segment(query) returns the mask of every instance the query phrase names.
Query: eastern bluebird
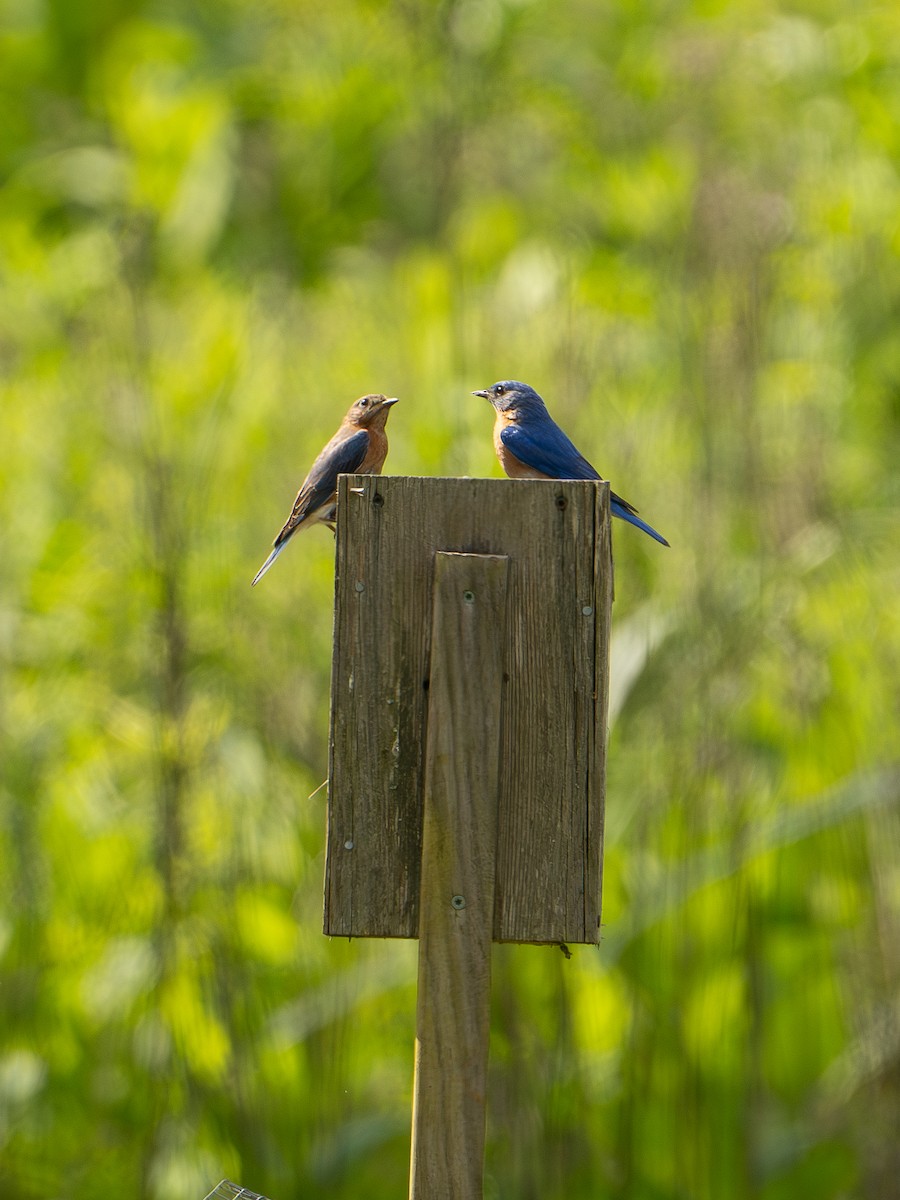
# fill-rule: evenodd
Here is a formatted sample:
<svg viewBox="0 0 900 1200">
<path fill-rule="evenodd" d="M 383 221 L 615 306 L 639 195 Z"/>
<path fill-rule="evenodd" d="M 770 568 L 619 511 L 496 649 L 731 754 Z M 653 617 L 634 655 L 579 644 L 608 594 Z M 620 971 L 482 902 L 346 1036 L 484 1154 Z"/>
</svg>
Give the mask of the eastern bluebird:
<svg viewBox="0 0 900 1200">
<path fill-rule="evenodd" d="M 494 446 L 501 465 L 510 478 L 582 480 L 598 480 L 602 478 L 550 416 L 542 398 L 529 385 L 516 381 L 501 381 L 485 390 L 474 391 L 474 395 L 488 399 L 496 411 L 494 430 Z M 636 526 L 662 544 L 668 546 L 667 540 L 641 519 L 634 507 L 611 491 L 610 502 L 612 514 Z"/>
<path fill-rule="evenodd" d="M 274 541 L 274 548 L 252 581 L 254 586 L 269 569 L 299 528 L 323 522 L 333 530 L 336 513 L 338 475 L 351 473 L 380 474 L 388 449 L 385 427 L 391 406 L 397 403 L 397 398 L 387 398 L 379 393 L 361 397 L 350 408 L 337 431 L 315 460 L 297 495 L 290 516 Z"/>
</svg>

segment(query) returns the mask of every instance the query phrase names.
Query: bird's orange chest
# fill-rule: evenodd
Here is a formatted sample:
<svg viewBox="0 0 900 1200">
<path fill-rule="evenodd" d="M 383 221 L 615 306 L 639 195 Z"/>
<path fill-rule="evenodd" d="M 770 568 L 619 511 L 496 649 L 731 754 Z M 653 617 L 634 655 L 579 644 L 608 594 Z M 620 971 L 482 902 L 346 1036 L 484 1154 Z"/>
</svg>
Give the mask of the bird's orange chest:
<svg viewBox="0 0 900 1200">
<path fill-rule="evenodd" d="M 515 413 L 501 411 L 496 414 L 493 433 L 494 448 L 498 459 L 506 475 L 512 478 L 548 478 L 544 474 L 531 468 L 516 457 L 504 444 L 501 436 L 503 431 L 507 426 L 515 424 Z"/>
<path fill-rule="evenodd" d="M 388 448 L 388 442 L 385 430 L 371 425 L 367 430 L 368 436 L 368 446 L 363 460 L 358 469 L 359 473 L 379 473 L 385 460 Z"/>
</svg>

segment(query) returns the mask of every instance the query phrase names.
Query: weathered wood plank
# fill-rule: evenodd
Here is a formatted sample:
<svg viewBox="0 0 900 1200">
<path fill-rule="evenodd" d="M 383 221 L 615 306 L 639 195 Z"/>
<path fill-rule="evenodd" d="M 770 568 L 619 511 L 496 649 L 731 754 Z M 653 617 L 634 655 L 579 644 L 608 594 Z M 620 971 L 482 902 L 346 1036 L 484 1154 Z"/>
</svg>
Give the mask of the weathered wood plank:
<svg viewBox="0 0 900 1200">
<path fill-rule="evenodd" d="M 353 476 L 339 482 L 325 932 L 345 936 L 413 936 L 417 934 L 433 558 L 437 551 L 506 555 L 510 559 L 506 659 L 507 685 L 502 740 L 495 940 L 596 942 L 599 922 L 609 627 L 612 579 L 606 483 Z"/>
<path fill-rule="evenodd" d="M 595 494 L 594 529 L 594 623 L 593 689 L 590 697 L 580 697 L 589 710 L 581 722 L 588 731 L 587 827 L 584 919 L 588 940 L 599 943 L 602 896 L 602 875 L 606 789 L 606 760 L 610 677 L 609 656 L 612 610 L 614 599 L 614 576 L 611 523 L 608 488 Z"/>
<path fill-rule="evenodd" d="M 508 558 L 494 556 L 437 553 L 435 562 L 427 741 L 425 765 L 416 1047 L 410 1185 L 410 1200 L 477 1200 L 482 1194 L 490 1001 L 490 960 L 493 929 L 501 723 L 503 701 Z"/>
</svg>

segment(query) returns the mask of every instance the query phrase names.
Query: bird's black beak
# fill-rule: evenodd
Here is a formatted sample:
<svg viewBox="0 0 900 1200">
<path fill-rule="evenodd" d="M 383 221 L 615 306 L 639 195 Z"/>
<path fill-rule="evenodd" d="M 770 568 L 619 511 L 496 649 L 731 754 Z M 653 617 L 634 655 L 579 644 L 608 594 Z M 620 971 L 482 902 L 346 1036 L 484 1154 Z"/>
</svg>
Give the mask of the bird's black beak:
<svg viewBox="0 0 900 1200">
<path fill-rule="evenodd" d="M 490 393 L 486 390 L 478 390 L 472 392 L 472 394 L 481 398 L 485 399 L 490 400 Z"/>
<path fill-rule="evenodd" d="M 382 403 L 381 407 L 389 407 L 394 405 L 398 402 L 398 398 L 386 398 Z"/>
</svg>

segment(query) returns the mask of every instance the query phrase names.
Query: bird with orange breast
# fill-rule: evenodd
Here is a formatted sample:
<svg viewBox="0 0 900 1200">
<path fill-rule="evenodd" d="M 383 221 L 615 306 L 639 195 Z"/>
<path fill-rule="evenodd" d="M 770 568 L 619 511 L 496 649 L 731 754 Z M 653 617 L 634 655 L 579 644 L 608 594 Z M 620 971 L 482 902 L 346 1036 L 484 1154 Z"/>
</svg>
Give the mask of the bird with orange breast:
<svg viewBox="0 0 900 1200">
<path fill-rule="evenodd" d="M 253 586 L 265 575 L 299 529 L 323 522 L 334 531 L 337 503 L 337 481 L 340 474 L 380 474 L 387 454 L 388 444 L 385 426 L 391 407 L 399 401 L 379 394 L 361 396 L 350 408 L 339 428 L 315 460 L 298 493 L 289 518 L 275 539 L 272 551 L 252 581 Z"/>
<path fill-rule="evenodd" d="M 600 474 L 578 450 L 550 415 L 541 396 L 527 384 L 513 380 L 504 380 L 472 393 L 489 401 L 495 410 L 494 447 L 501 466 L 509 477 L 519 479 L 602 480 Z M 668 541 L 640 517 L 632 504 L 610 491 L 610 507 L 612 515 L 640 529 L 661 544 L 668 546 Z"/>
</svg>

